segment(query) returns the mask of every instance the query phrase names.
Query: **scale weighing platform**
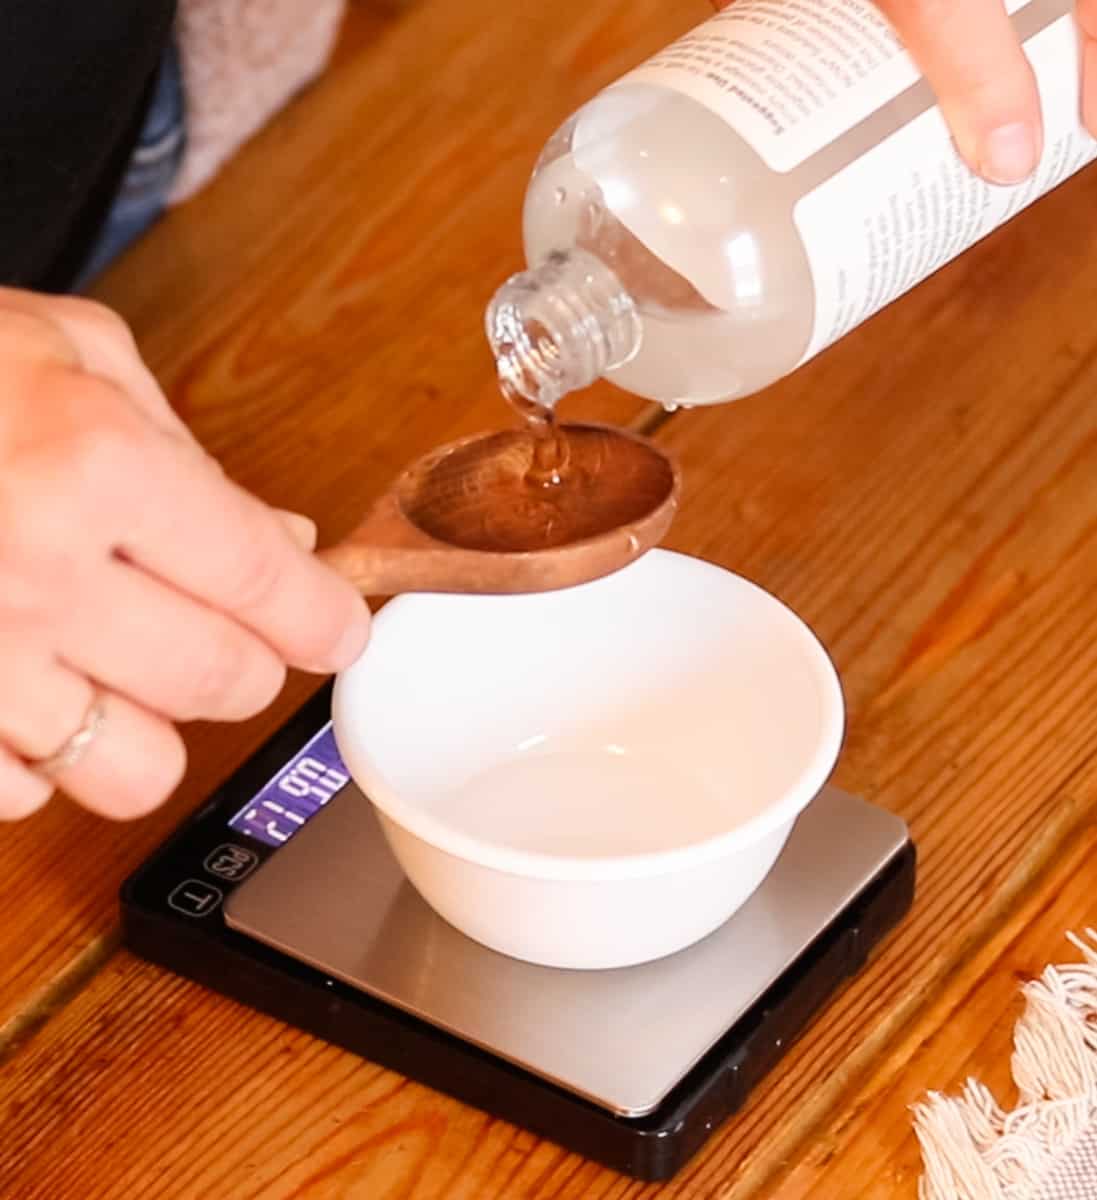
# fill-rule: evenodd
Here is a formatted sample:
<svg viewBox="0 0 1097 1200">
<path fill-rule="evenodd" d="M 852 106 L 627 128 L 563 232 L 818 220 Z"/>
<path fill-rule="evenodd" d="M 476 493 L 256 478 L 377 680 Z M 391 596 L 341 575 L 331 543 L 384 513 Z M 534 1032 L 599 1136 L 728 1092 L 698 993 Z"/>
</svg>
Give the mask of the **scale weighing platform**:
<svg viewBox="0 0 1097 1200">
<path fill-rule="evenodd" d="M 313 698 L 122 886 L 123 941 L 134 953 L 626 1174 L 648 1180 L 668 1179 L 733 1112 L 846 979 L 862 968 L 872 948 L 906 914 L 913 896 L 916 853 L 900 818 L 829 787 L 804 812 L 771 874 L 740 912 L 702 942 L 654 963 L 605 971 L 560 970 L 522 963 L 478 945 L 437 917 L 406 880 L 389 852 L 369 803 L 349 780 L 330 731 L 330 684 Z"/>
</svg>

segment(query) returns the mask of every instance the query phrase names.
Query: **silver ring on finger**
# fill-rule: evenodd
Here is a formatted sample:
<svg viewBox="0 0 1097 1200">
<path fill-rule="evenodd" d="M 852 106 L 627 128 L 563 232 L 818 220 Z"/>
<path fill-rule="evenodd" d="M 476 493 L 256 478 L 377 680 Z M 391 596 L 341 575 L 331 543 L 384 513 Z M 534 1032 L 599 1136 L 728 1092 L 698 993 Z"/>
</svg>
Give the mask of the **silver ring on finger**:
<svg viewBox="0 0 1097 1200">
<path fill-rule="evenodd" d="M 84 756 L 101 731 L 106 721 L 106 711 L 103 697 L 97 694 L 93 698 L 79 728 L 53 753 L 43 758 L 28 760 L 28 766 L 36 772 L 48 777 L 69 769 L 76 765 Z"/>
</svg>

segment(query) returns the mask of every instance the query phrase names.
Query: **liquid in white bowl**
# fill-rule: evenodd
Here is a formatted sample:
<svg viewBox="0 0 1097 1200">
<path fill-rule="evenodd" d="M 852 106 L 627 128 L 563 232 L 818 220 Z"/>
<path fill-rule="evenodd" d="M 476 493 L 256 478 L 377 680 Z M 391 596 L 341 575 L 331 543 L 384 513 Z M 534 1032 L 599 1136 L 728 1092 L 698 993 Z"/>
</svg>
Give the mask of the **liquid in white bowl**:
<svg viewBox="0 0 1097 1200">
<path fill-rule="evenodd" d="M 439 798 L 434 810 L 446 823 L 476 838 L 524 852 L 575 857 L 604 857 L 655 852 L 686 846 L 718 835 L 734 823 L 727 798 L 698 772 L 660 752 L 611 743 L 563 750 L 537 750 L 516 754 L 473 775 L 453 792 Z"/>
</svg>

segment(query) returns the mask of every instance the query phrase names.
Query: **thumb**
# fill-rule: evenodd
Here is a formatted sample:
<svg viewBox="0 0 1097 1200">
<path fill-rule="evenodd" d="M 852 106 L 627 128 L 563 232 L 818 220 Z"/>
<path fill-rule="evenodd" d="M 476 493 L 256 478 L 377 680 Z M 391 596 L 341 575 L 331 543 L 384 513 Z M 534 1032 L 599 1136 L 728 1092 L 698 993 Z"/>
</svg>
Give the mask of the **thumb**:
<svg viewBox="0 0 1097 1200">
<path fill-rule="evenodd" d="M 317 528 L 315 523 L 308 517 L 303 514 L 287 510 L 275 510 L 278 517 L 295 543 L 306 552 L 312 552 L 315 548 L 317 540 Z"/>
</svg>

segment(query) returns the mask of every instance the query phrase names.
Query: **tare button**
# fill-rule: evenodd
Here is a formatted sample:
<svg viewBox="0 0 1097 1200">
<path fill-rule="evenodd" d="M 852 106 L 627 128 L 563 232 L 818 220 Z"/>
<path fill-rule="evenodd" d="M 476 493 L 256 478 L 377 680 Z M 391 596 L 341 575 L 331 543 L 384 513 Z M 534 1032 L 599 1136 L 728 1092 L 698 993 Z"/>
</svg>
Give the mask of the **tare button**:
<svg viewBox="0 0 1097 1200">
<path fill-rule="evenodd" d="M 183 882 L 169 894 L 168 903 L 170 907 L 190 917 L 203 917 L 216 909 L 224 896 L 220 889 L 206 882 L 192 879 Z"/>
<path fill-rule="evenodd" d="M 213 875 L 230 881 L 240 881 L 252 872 L 259 861 L 258 855 L 250 849 L 234 844 L 222 844 L 207 856 L 203 864 L 206 870 Z"/>
</svg>

